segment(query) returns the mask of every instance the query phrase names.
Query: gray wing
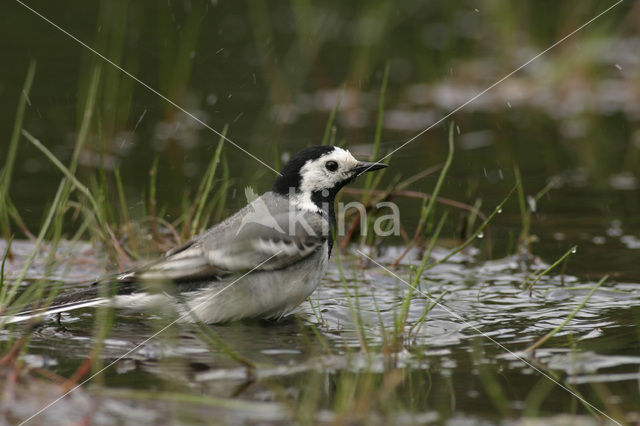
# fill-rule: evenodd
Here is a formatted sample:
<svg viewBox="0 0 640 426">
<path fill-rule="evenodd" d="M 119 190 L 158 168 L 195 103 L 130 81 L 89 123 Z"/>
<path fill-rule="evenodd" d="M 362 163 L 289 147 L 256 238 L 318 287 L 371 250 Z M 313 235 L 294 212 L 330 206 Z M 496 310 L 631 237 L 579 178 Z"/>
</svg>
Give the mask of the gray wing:
<svg viewBox="0 0 640 426">
<path fill-rule="evenodd" d="M 220 227 L 216 227 L 202 236 L 181 247 L 168 252 L 163 258 L 139 270 L 119 276 L 120 282 L 160 279 L 170 279 L 177 283 L 204 280 L 218 279 L 227 275 L 247 272 L 253 270 L 259 271 L 280 269 L 293 264 L 312 254 L 326 242 L 329 234 L 328 220 L 316 213 L 295 211 L 286 211 L 281 214 L 255 217 L 250 214 L 241 215 L 230 223 L 223 222 Z"/>
</svg>

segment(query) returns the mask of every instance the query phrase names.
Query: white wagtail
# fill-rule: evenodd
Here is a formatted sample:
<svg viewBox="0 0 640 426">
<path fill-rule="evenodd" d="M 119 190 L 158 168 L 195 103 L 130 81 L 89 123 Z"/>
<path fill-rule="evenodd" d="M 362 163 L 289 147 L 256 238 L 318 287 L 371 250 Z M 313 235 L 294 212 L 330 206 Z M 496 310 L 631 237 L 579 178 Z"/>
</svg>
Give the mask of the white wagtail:
<svg viewBox="0 0 640 426">
<path fill-rule="evenodd" d="M 326 272 L 333 241 L 331 231 L 335 226 L 334 198 L 341 188 L 363 173 L 384 168 L 386 164 L 357 161 L 347 150 L 332 146 L 313 146 L 305 149 L 294 155 L 282 170 L 271 190 L 258 197 L 233 215 L 184 245 L 169 251 L 163 257 L 144 266 L 118 275 L 99 280 L 86 289 L 58 296 L 51 308 L 36 315 L 54 314 L 90 306 L 106 305 L 137 310 L 157 309 L 169 305 L 179 313 L 181 319 L 188 321 L 197 319 L 207 323 L 217 323 L 250 318 L 274 319 L 287 315 L 313 292 Z M 107 298 L 99 296 L 103 285 L 111 285 L 113 296 Z M 14 320 L 27 318 L 34 315 L 33 310 L 30 315 L 16 316 Z M 162 285 L 169 281 L 173 282 L 173 286 Z"/>
</svg>

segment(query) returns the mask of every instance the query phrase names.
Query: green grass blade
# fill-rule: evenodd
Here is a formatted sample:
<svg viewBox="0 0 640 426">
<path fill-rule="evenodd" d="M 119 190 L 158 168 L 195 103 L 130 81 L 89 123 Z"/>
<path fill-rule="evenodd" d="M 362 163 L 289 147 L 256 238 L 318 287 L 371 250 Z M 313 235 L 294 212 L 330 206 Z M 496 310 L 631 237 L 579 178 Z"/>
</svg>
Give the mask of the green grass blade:
<svg viewBox="0 0 640 426">
<path fill-rule="evenodd" d="M 65 165 L 61 163 L 55 155 L 50 151 L 37 139 L 25 130 L 22 130 L 22 134 L 52 162 L 65 176 L 87 199 L 91 203 L 93 208 L 97 211 L 99 208 L 97 202 L 87 187 L 78 180 Z"/>
<path fill-rule="evenodd" d="M 534 350 L 539 347 L 552 337 L 566 326 L 574 317 L 586 304 L 595 292 L 608 278 L 608 276 L 604 276 L 590 291 L 587 295 L 571 314 L 568 315 L 563 322 L 532 345 L 525 349 L 525 352 L 530 352 Z"/>
<path fill-rule="evenodd" d="M 193 233 L 198 233 L 202 214 L 204 208 L 207 203 L 219 162 L 225 137 L 228 129 L 228 125 L 225 125 L 218 143 L 216 150 L 202 181 L 200 187 L 202 191 L 199 190 L 197 207 L 191 228 Z"/>
<path fill-rule="evenodd" d="M 366 335 L 362 321 L 361 312 L 357 310 L 350 292 L 347 280 L 342 265 L 340 252 L 338 250 L 335 257 L 339 274 L 347 300 L 351 317 L 354 324 L 354 328 L 357 334 L 360 344 L 361 350 L 365 353 L 369 352 Z"/>
<path fill-rule="evenodd" d="M 566 253 L 554 262 L 554 263 L 539 274 L 536 277 L 530 285 L 526 280 L 523 286 L 527 288 L 531 294 L 532 289 L 535 284 L 541 277 L 545 275 L 561 263 L 572 254 L 576 253 L 577 247 L 575 245 L 569 249 Z"/>
<path fill-rule="evenodd" d="M 469 238 L 463 243 L 449 252 L 446 256 L 439 260 L 426 266 L 425 271 L 445 262 L 468 246 L 479 236 L 494 217 L 500 212 L 501 212 L 504 205 L 508 200 L 516 189 L 515 185 L 507 195 L 487 218 Z"/>
<path fill-rule="evenodd" d="M 321 141 L 321 145 L 325 145 L 329 144 L 330 138 L 335 120 L 335 117 L 339 108 L 341 104 L 345 88 L 343 85 L 338 95 L 338 99 L 331 112 L 328 120 L 326 124 L 324 133 L 323 137 Z"/>
<path fill-rule="evenodd" d="M 524 189 L 519 168 L 518 166 L 514 164 L 514 173 L 518 195 L 518 201 L 521 217 L 522 227 L 519 239 L 520 245 L 526 245 L 527 243 L 530 231 L 530 211 L 528 210 L 526 205 Z"/>
<path fill-rule="evenodd" d="M 420 281 L 420 278 L 426 267 L 426 263 L 430 257 L 434 247 L 447 219 L 448 215 L 448 211 L 445 211 L 432 234 L 430 241 L 424 253 L 420 264 L 416 272 L 416 276 L 413 284 L 418 285 Z"/>
<path fill-rule="evenodd" d="M 378 157 L 381 140 L 384 116 L 384 108 L 389 75 L 389 62 L 387 62 L 385 66 L 381 87 L 380 91 L 376 129 L 374 137 L 372 160 L 375 161 Z M 374 176 L 374 174 L 368 173 L 366 177 L 364 188 L 367 190 L 371 188 Z M 363 198 L 368 199 L 368 195 Z"/>
<path fill-rule="evenodd" d="M 33 248 L 17 278 L 11 285 L 3 286 L 0 292 L 0 312 L 5 310 L 9 305 L 15 296 L 20 285 L 24 279 L 28 270 L 31 266 L 49 229 L 55 215 L 58 210 L 66 184 L 66 178 L 60 183 L 52 204 L 49 210 L 44 223 L 40 230 L 39 234 Z"/>
<path fill-rule="evenodd" d="M 428 219 L 434 206 L 439 193 L 447 174 L 452 162 L 455 150 L 454 145 L 454 123 L 452 122 L 449 127 L 448 142 L 448 153 L 447 158 L 440 173 L 439 177 L 429 200 L 426 207 L 425 219 Z"/>
<path fill-rule="evenodd" d="M 10 236 L 8 210 L 8 201 L 10 184 L 16 157 L 18 145 L 26 108 L 28 102 L 28 97 L 31 89 L 35 74 L 36 66 L 35 62 L 31 60 L 27 73 L 19 101 L 15 119 L 4 168 L 0 174 L 0 220 L 2 223 L 2 230 L 5 240 L 9 240 Z"/>
</svg>

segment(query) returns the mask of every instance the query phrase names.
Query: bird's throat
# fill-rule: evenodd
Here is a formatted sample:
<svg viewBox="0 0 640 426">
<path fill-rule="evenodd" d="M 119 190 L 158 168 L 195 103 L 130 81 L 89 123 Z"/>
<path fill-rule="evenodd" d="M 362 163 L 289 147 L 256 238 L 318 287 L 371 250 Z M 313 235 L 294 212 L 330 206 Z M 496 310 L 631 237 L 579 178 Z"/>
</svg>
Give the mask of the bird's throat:
<svg viewBox="0 0 640 426">
<path fill-rule="evenodd" d="M 322 190 L 323 191 L 303 192 L 298 191 L 298 192 L 289 195 L 289 202 L 297 208 L 303 210 L 319 214 L 327 218 L 330 226 L 330 236 L 328 240 L 329 248 L 328 246 L 330 256 L 333 244 L 333 238 L 336 228 L 335 197 L 338 191 Z"/>
</svg>

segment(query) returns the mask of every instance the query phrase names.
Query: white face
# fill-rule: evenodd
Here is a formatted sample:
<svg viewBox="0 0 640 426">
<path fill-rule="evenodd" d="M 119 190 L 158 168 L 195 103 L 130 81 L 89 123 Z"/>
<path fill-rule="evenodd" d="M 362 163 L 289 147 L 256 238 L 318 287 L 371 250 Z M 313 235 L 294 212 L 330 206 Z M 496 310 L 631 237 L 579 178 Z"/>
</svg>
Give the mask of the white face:
<svg viewBox="0 0 640 426">
<path fill-rule="evenodd" d="M 324 189 L 330 189 L 334 187 L 339 183 L 353 177 L 354 169 L 359 162 L 353 157 L 349 151 L 336 147 L 334 150 L 314 160 L 307 162 L 300 170 L 301 179 L 300 190 L 304 193 L 310 193 L 314 191 L 320 191 Z"/>
</svg>

